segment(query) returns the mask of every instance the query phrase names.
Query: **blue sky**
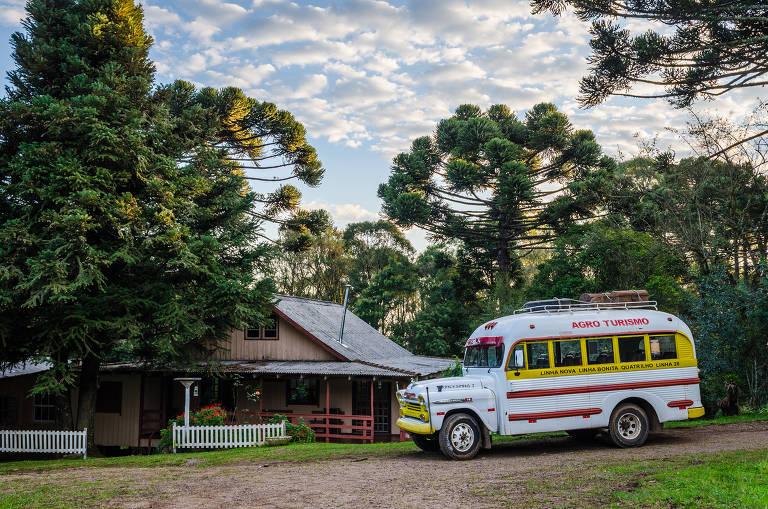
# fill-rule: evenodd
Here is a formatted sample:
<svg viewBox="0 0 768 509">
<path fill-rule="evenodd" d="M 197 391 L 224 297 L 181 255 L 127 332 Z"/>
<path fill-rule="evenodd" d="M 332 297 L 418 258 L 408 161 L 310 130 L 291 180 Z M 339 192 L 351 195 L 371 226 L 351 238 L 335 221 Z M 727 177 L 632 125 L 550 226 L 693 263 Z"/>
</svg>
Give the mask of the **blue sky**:
<svg viewBox="0 0 768 509">
<path fill-rule="evenodd" d="M 388 177 L 391 157 L 408 147 L 412 138 L 431 133 L 437 120 L 450 116 L 457 104 L 474 103 L 484 108 L 495 103 L 506 103 L 522 117 L 527 109 L 540 101 L 552 102 L 568 114 L 575 127 L 593 129 L 606 152 L 618 157 L 636 154 L 639 140 L 659 137 L 657 144 L 684 152 L 685 148 L 666 127 L 683 127 L 688 115 L 659 100 L 633 101 L 612 99 L 599 107 L 581 111 L 575 101 L 579 78 L 585 73 L 589 38 L 588 27 L 570 15 L 554 18 L 548 15 L 531 16 L 528 3 L 505 0 L 412 0 L 289 1 L 275 0 L 144 0 L 145 25 L 156 41 L 150 56 L 157 64 L 157 81 L 164 84 L 180 77 L 201 86 L 239 86 L 256 99 L 274 102 L 303 121 L 326 169 L 325 179 L 317 189 L 302 188 L 305 205 L 329 209 L 337 225 L 379 217 L 380 205 L 375 189 Z M 0 0 L 0 66 L 5 72 L 12 67 L 8 40 L 12 32 L 19 29 L 25 0 Z M 737 117 L 747 110 L 754 97 L 738 93 L 705 107 L 722 115 Z M 423 236 L 413 231 L 408 236 L 423 248 Z"/>
</svg>

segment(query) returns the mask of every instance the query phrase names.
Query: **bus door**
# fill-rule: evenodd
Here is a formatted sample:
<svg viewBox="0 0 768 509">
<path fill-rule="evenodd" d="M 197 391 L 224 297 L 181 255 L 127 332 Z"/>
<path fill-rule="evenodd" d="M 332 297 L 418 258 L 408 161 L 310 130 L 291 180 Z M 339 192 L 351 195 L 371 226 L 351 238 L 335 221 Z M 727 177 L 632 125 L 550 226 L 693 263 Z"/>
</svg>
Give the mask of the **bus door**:
<svg viewBox="0 0 768 509">
<path fill-rule="evenodd" d="M 550 369 L 550 356 L 548 342 L 543 341 L 523 342 L 516 344 L 511 354 L 507 371 L 507 387 L 506 402 L 503 428 L 506 434 L 520 434 L 535 431 L 535 423 L 539 422 L 537 415 L 555 410 L 555 399 L 551 397 L 545 397 L 539 396 L 531 392 L 540 390 L 547 384 L 547 380 L 541 377 L 541 372 Z"/>
</svg>

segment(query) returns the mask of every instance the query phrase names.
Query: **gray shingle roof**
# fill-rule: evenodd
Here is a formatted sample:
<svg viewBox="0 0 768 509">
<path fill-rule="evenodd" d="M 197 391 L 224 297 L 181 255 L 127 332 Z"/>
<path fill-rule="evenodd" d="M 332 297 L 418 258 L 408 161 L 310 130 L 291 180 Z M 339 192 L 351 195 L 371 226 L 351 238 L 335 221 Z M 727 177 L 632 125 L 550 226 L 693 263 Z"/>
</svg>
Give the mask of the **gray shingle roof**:
<svg viewBox="0 0 768 509">
<path fill-rule="evenodd" d="M 395 343 L 372 327 L 348 309 L 346 315 L 342 345 L 338 342 L 338 338 L 343 306 L 336 303 L 277 294 L 279 301 L 275 306 L 279 312 L 320 341 L 326 346 L 346 359 L 414 375 L 428 375 L 440 372 L 448 368 L 453 363 L 450 359 L 417 356 Z"/>
</svg>

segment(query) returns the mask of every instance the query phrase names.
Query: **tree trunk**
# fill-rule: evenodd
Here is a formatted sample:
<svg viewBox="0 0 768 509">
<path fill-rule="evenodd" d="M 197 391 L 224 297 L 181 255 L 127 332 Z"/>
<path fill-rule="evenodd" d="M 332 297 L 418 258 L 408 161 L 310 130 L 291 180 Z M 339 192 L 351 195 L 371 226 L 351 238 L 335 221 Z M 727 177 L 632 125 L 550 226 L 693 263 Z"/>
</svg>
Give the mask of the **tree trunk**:
<svg viewBox="0 0 768 509">
<path fill-rule="evenodd" d="M 75 424 L 77 430 L 81 430 L 87 427 L 88 431 L 87 441 L 88 455 L 94 457 L 100 455 L 96 448 L 94 440 L 94 419 L 96 398 L 99 382 L 99 373 L 100 361 L 94 354 L 90 353 L 85 355 L 82 361 L 78 390 L 77 418 Z"/>
<path fill-rule="evenodd" d="M 68 387 L 63 394 L 57 394 L 55 397 L 55 401 L 56 405 L 59 410 L 58 417 L 61 429 L 71 431 L 75 429 L 74 426 L 72 411 L 72 392 L 71 387 Z"/>
<path fill-rule="evenodd" d="M 500 274 L 507 274 L 507 280 L 511 280 L 510 273 L 511 269 L 510 254 L 509 246 L 507 241 L 503 237 L 498 241 L 497 246 L 498 251 L 497 254 L 497 262 L 499 266 L 499 270 Z"/>
</svg>

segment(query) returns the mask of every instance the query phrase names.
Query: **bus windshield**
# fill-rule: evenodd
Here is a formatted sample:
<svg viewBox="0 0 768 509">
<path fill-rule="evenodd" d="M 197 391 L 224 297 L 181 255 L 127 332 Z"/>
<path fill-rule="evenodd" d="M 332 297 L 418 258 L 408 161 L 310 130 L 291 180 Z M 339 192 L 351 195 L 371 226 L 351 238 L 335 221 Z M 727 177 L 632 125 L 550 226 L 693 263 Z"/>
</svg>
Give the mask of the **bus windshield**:
<svg viewBox="0 0 768 509">
<path fill-rule="evenodd" d="M 482 345 L 467 347 L 465 351 L 464 363 L 464 367 L 486 367 L 493 368 L 501 366 L 504 353 L 504 344 L 497 345 Z"/>
</svg>

